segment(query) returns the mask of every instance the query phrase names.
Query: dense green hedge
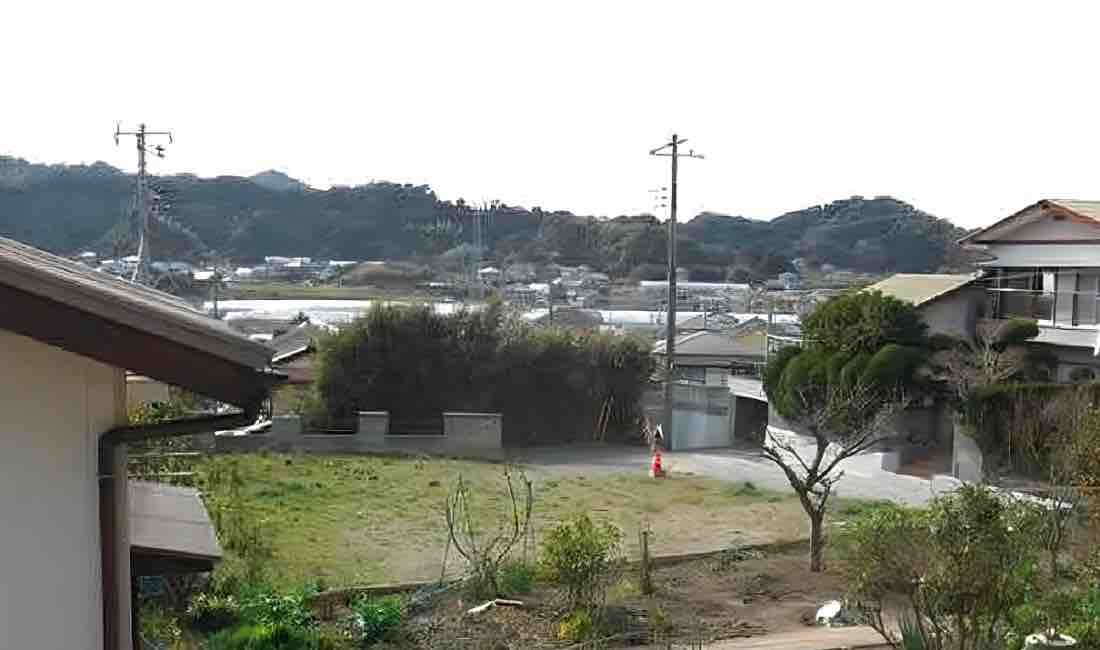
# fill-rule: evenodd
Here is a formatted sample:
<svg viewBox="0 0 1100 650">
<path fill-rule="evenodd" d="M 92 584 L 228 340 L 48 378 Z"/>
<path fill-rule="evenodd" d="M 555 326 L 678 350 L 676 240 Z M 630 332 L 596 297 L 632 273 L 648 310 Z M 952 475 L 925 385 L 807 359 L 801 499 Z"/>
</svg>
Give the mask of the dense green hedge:
<svg viewBox="0 0 1100 650">
<path fill-rule="evenodd" d="M 1042 474 L 1047 462 L 1052 443 L 1075 426 L 1088 408 L 1100 404 L 1100 382 L 1073 384 L 1043 382 L 1000 384 L 978 389 L 962 406 L 962 418 L 972 429 L 977 443 L 984 453 L 992 456 L 1015 471 Z"/>
<path fill-rule="evenodd" d="M 654 369 L 650 346 L 644 339 L 599 333 L 577 334 L 555 329 L 537 329 L 505 313 L 501 304 L 492 304 L 485 309 L 440 316 L 427 307 L 375 306 L 364 316 L 321 343 L 317 388 L 320 407 L 333 417 L 347 417 L 364 410 L 386 410 L 395 418 L 436 416 L 445 411 L 496 412 L 503 413 L 505 444 L 533 444 L 599 437 L 603 428 L 609 433 L 635 433 L 641 396 Z"/>
</svg>

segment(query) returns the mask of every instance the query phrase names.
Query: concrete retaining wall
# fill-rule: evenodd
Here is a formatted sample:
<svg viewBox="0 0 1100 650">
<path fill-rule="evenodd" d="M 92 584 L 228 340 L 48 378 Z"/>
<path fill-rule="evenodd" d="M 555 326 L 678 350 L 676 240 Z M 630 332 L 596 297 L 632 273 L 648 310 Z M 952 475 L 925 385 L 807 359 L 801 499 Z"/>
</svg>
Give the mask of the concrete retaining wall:
<svg viewBox="0 0 1100 650">
<path fill-rule="evenodd" d="M 502 415 L 493 413 L 444 413 L 444 434 L 436 436 L 389 435 L 389 417 L 388 412 L 360 412 L 358 418 L 358 431 L 353 434 L 303 434 L 300 416 L 276 416 L 266 433 L 241 434 L 236 432 L 224 432 L 215 437 L 215 451 L 220 453 L 249 452 L 264 450 L 284 452 L 331 453 L 340 454 L 399 452 L 494 458 L 503 457 L 502 432 Z"/>
<path fill-rule="evenodd" d="M 969 427 L 965 426 L 956 418 L 952 458 L 952 472 L 954 477 L 963 481 L 972 482 L 981 482 L 983 478 L 983 456 L 979 446 L 970 433 Z"/>
</svg>

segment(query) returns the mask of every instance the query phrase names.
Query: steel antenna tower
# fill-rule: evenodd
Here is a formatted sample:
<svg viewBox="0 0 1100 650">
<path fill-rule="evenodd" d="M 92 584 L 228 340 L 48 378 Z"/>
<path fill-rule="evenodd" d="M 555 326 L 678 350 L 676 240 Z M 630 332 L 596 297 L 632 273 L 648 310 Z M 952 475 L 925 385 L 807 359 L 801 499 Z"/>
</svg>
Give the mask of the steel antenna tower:
<svg viewBox="0 0 1100 650">
<path fill-rule="evenodd" d="M 680 151 L 678 146 L 688 141 L 684 138 L 680 138 L 674 133 L 668 142 L 650 151 L 651 156 L 667 157 L 671 158 L 671 174 L 668 231 L 668 300 L 666 322 L 666 359 L 663 412 L 664 437 L 667 445 L 673 435 L 672 383 L 675 363 L 676 312 L 677 298 L 676 275 L 677 266 L 676 259 L 677 193 L 678 171 L 678 161 L 681 157 L 701 159 L 705 157 L 690 150 L 686 154 Z"/>
<path fill-rule="evenodd" d="M 140 231 L 138 254 L 138 262 L 131 277 L 132 282 L 148 284 L 151 278 L 150 267 L 151 213 L 146 168 L 146 154 L 151 154 L 164 159 L 164 146 L 160 144 L 151 146 L 146 143 L 149 137 L 166 136 L 169 144 L 173 142 L 172 133 L 167 131 L 149 131 L 143 122 L 136 131 L 122 131 L 117 124 L 114 138 L 117 147 L 122 136 L 135 136 L 138 157 L 138 170 L 135 194 L 135 210 Z"/>
</svg>

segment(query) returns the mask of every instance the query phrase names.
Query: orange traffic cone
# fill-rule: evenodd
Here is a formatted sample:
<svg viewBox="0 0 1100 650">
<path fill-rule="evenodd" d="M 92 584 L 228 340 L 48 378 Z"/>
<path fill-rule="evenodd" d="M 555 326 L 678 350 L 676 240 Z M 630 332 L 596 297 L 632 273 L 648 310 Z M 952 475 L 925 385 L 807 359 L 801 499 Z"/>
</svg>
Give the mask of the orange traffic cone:
<svg viewBox="0 0 1100 650">
<path fill-rule="evenodd" d="M 659 448 L 656 448 L 653 455 L 649 474 L 651 478 L 659 478 L 664 477 L 664 472 L 662 464 L 661 454 Z"/>
</svg>

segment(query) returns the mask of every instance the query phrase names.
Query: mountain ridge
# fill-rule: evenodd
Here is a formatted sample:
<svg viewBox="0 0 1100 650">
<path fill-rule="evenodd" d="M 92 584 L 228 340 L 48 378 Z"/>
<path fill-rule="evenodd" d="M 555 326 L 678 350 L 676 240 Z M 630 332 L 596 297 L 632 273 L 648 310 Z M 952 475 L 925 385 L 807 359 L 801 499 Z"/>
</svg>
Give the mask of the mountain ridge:
<svg viewBox="0 0 1100 650">
<path fill-rule="evenodd" d="M 318 190 L 281 172 L 270 170 L 249 177 L 229 176 L 202 178 L 189 173 L 149 177 L 160 209 L 172 226 L 153 233 L 155 254 L 194 258 L 218 257 L 250 262 L 268 255 L 304 255 L 345 259 L 413 259 L 446 261 L 471 243 L 478 212 L 461 200 L 441 200 L 429 186 L 380 182 Z M 966 266 L 966 260 L 954 243 L 966 231 L 888 195 L 867 199 L 857 196 L 790 212 L 765 220 L 705 211 L 680 225 L 679 259 L 702 277 L 739 275 L 759 279 L 789 268 L 791 260 L 871 272 L 928 272 Z M 45 165 L 0 155 L 0 233 L 58 253 L 71 254 L 90 247 L 110 256 L 133 245 L 130 208 L 134 176 L 101 162 L 84 165 Z M 497 203 L 482 213 L 486 259 L 587 263 L 621 275 L 656 275 L 667 245 L 664 226 L 652 215 L 622 215 L 608 219 Z"/>
</svg>

